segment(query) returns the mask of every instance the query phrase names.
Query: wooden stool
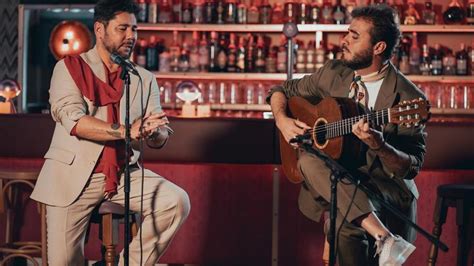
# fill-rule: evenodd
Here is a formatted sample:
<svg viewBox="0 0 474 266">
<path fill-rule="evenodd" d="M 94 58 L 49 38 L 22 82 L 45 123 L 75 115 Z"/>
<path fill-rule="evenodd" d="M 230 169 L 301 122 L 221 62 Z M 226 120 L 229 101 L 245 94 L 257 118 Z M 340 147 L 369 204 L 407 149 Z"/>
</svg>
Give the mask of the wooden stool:
<svg viewBox="0 0 474 266">
<path fill-rule="evenodd" d="M 456 223 L 458 227 L 458 243 L 457 266 L 463 266 L 467 265 L 467 259 L 469 247 L 468 239 L 469 241 L 469 227 L 470 209 L 474 207 L 474 185 L 452 184 L 448 185 L 442 185 L 437 188 L 437 197 L 433 220 L 435 225 L 432 232 L 439 240 L 442 230 L 442 226 L 446 221 L 448 207 L 456 207 Z M 435 266 L 438 253 L 438 249 L 436 245 L 431 245 L 428 262 L 428 265 Z"/>
<path fill-rule="evenodd" d="M 102 240 L 103 250 L 102 248 L 103 262 L 108 266 L 112 266 L 117 265 L 115 248 L 119 240 L 119 224 L 123 221 L 125 212 L 124 207 L 118 204 L 107 201 L 103 201 L 92 214 L 91 223 L 96 223 L 100 224 L 100 239 Z M 137 235 L 140 218 L 138 214 L 131 212 L 131 229 L 132 237 Z"/>
<path fill-rule="evenodd" d="M 35 265 L 39 265 L 33 258 L 33 256 L 41 256 L 42 260 L 42 265 L 47 265 L 46 246 L 46 230 L 45 207 L 43 204 L 38 203 L 38 211 L 40 215 L 41 225 L 41 242 L 24 242 L 14 241 L 12 236 L 15 223 L 14 218 L 15 218 L 14 207 L 18 207 L 18 192 L 17 188 L 21 185 L 25 185 L 29 188 L 33 189 L 36 180 L 39 173 L 36 171 L 6 171 L 0 170 L 0 213 L 5 215 L 6 224 L 5 233 L 5 245 L 0 248 L 0 253 L 3 254 L 3 258 L 0 262 L 0 265 L 5 265 L 11 260 L 15 258 L 21 257 L 31 261 Z"/>
</svg>

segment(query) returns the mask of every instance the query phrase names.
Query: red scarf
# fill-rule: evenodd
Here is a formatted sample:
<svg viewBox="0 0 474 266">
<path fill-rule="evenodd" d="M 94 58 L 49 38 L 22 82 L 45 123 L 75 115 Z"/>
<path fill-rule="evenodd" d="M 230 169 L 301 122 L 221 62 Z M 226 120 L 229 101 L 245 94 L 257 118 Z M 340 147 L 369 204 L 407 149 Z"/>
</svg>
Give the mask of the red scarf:
<svg viewBox="0 0 474 266">
<path fill-rule="evenodd" d="M 119 123 L 119 106 L 123 91 L 123 81 L 117 77 L 111 85 L 109 79 L 107 84 L 99 79 L 93 72 L 89 65 L 79 56 L 66 56 L 64 60 L 67 68 L 75 83 L 83 95 L 92 102 L 96 106 L 107 106 L 107 123 Z M 105 142 L 105 146 L 98 164 L 94 172 L 102 172 L 106 178 L 104 192 L 113 195 L 117 193 L 117 188 L 119 181 L 119 175 L 118 173 L 120 169 L 117 151 L 119 147 L 123 147 L 123 141 L 109 141 Z M 108 80 L 109 75 L 106 75 Z M 107 70 L 107 67 L 103 67 Z"/>
</svg>

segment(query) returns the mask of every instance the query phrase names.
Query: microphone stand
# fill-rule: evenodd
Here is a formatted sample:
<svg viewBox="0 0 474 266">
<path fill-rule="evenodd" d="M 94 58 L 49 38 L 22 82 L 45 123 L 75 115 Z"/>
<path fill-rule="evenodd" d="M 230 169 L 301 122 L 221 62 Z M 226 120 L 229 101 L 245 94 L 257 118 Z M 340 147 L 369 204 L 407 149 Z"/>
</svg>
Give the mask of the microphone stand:
<svg viewBox="0 0 474 266">
<path fill-rule="evenodd" d="M 337 162 L 321 151 L 312 147 L 312 141 L 300 138 L 297 142 L 300 142 L 305 151 L 315 155 L 322 160 L 331 171 L 331 187 L 330 210 L 330 226 L 328 235 L 328 239 L 330 244 L 330 250 L 329 265 L 334 266 L 336 261 L 336 245 L 335 247 L 336 231 L 337 199 L 337 184 L 341 179 L 346 178 L 353 184 L 359 187 L 359 189 L 366 193 L 369 198 L 378 202 L 396 216 L 415 229 L 415 230 L 437 246 L 444 252 L 448 251 L 448 246 L 434 236 L 423 229 L 390 204 L 388 203 L 378 195 L 370 190 L 367 186 L 359 182 L 344 168 Z"/>
<path fill-rule="evenodd" d="M 131 144 L 130 127 L 130 75 L 126 68 L 122 66 L 121 71 L 120 78 L 123 80 L 123 84 L 125 92 L 125 100 L 126 104 L 125 111 L 125 158 L 124 181 L 124 204 L 125 214 L 124 219 L 125 224 L 124 237 L 124 265 L 127 266 L 129 265 L 129 253 L 130 223 L 129 218 L 130 212 L 130 208 L 129 204 L 130 200 L 130 151 Z"/>
</svg>

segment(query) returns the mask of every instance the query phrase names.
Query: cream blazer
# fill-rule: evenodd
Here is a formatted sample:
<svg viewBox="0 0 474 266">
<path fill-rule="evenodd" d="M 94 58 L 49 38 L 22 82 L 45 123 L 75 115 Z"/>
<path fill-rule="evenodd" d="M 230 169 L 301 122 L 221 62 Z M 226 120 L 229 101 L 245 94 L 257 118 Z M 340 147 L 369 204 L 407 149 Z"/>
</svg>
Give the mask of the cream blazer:
<svg viewBox="0 0 474 266">
<path fill-rule="evenodd" d="M 99 142 L 82 139 L 70 135 L 71 131 L 81 117 L 87 115 L 106 121 L 107 112 L 106 107 L 96 107 L 88 99 L 83 96 L 65 66 L 64 60 L 60 60 L 56 65 L 53 72 L 50 88 L 50 95 L 51 115 L 56 124 L 50 147 L 44 156 L 45 160 L 34 189 L 31 195 L 32 199 L 52 206 L 67 206 L 77 199 L 90 177 L 104 146 L 104 142 Z M 143 98 L 145 113 L 156 113 L 162 111 L 159 100 L 159 89 L 154 74 L 138 66 L 136 67 L 143 81 Z M 141 116 L 141 104 L 142 92 L 138 77 L 131 74 L 130 97 L 130 121 L 133 121 Z M 90 67 L 96 76 L 105 82 L 106 78 L 105 66 L 98 54 L 96 47 L 80 55 Z M 124 125 L 125 107 L 125 92 L 120 100 L 120 120 Z M 133 149 L 132 164 L 138 160 L 139 152 Z M 159 176 L 146 169 L 145 176 Z M 142 171 L 136 171 L 137 175 Z"/>
</svg>

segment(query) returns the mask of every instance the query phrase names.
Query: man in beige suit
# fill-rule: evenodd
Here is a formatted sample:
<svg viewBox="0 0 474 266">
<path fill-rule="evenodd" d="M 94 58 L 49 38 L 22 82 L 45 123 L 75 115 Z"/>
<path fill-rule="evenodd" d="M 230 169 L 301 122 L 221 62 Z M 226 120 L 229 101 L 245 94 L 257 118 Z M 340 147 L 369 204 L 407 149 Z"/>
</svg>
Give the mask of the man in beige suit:
<svg viewBox="0 0 474 266">
<path fill-rule="evenodd" d="M 286 81 L 283 85 L 272 88 L 269 97 L 276 124 L 287 142 L 296 136 L 304 133 L 310 126 L 287 115 L 287 99 L 293 96 L 300 96 L 310 100 L 327 97 L 351 97 L 368 107 L 378 110 L 391 107 L 402 101 L 426 97 L 389 62 L 400 36 L 399 25 L 395 22 L 394 11 L 386 5 L 378 5 L 355 9 L 352 13 L 353 19 L 348 31 L 342 42 L 343 55 L 342 60 L 331 60 L 313 74 L 302 78 Z M 352 133 L 369 148 L 365 155 L 366 163 L 356 170 L 352 171 L 352 175 L 359 179 L 372 189 L 378 195 L 403 212 L 414 221 L 416 212 L 416 201 L 418 194 L 413 178 L 418 174 L 424 158 L 426 133 L 423 126 L 409 129 L 392 124 L 388 124 L 381 129 L 370 128 L 368 121 L 361 120 L 352 126 Z M 412 242 L 416 239 L 412 228 L 373 201 L 353 184 L 344 179 L 339 183 L 337 193 L 338 201 L 337 228 L 342 228 L 338 237 L 338 265 L 372 265 L 376 263 L 368 256 L 369 244 L 375 239 L 379 256 L 378 265 L 401 265 L 415 248 L 405 240 Z M 312 220 L 319 221 L 322 212 L 327 209 L 330 198 L 330 171 L 323 161 L 313 154 L 301 150 L 298 165 L 304 180 L 299 199 L 300 210 Z"/>
<path fill-rule="evenodd" d="M 75 57 L 68 57 L 56 63 L 51 82 L 50 93 L 51 113 L 56 125 L 50 148 L 44 157 L 46 159 L 31 197 L 47 205 L 47 223 L 48 261 L 51 266 L 74 265 L 83 265 L 84 261 L 83 249 L 86 230 L 92 210 L 103 201 L 107 200 L 124 205 L 123 174 L 124 158 L 123 153 L 125 99 L 119 74 L 120 67 L 111 61 L 110 54 L 116 53 L 124 58 L 129 58 L 137 38 L 137 27 L 136 16 L 139 10 L 133 0 L 100 0 L 95 8 L 94 27 L 96 46 L 87 52 Z M 144 179 L 137 161 L 140 154 L 134 149 L 131 158 L 131 175 L 130 207 L 133 212 L 140 212 L 141 197 L 143 193 L 142 232 L 143 249 L 140 248 L 139 233 L 130 244 L 130 265 L 139 265 L 141 251 L 143 255 L 143 265 L 153 265 L 163 253 L 177 231 L 190 212 L 190 202 L 186 192 L 174 184 L 150 170 L 144 169 Z M 164 145 L 171 130 L 167 119 L 160 106 L 158 85 L 153 74 L 142 68 L 136 67 L 143 82 L 135 75 L 131 75 L 130 96 L 130 121 L 135 121 L 131 126 L 131 139 L 136 140 L 144 139 L 150 146 L 159 147 Z M 142 99 L 144 117 L 140 120 L 142 113 Z M 142 179 L 144 190 L 140 191 Z"/>
</svg>

